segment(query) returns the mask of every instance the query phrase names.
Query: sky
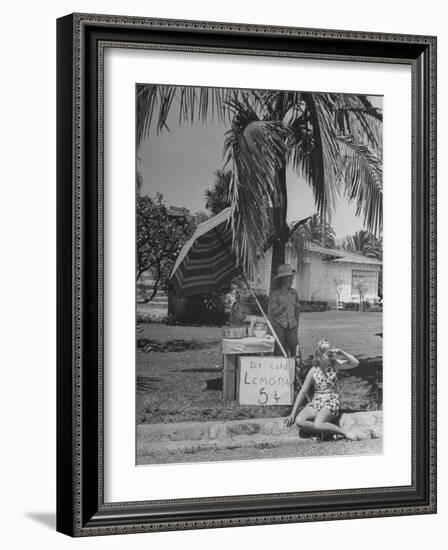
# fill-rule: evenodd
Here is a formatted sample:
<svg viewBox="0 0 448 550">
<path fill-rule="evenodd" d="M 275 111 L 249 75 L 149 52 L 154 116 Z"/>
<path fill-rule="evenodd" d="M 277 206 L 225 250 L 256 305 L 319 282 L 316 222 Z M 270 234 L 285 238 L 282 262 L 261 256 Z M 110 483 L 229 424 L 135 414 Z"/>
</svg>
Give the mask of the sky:
<svg viewBox="0 0 448 550">
<path fill-rule="evenodd" d="M 186 124 L 179 126 L 177 121 L 178 109 L 173 104 L 173 113 L 168 120 L 169 132 L 165 130 L 158 134 L 152 132 L 141 144 L 138 152 L 137 169 L 143 177 L 142 194 L 153 196 L 157 193 L 162 193 L 167 205 L 186 207 L 193 213 L 206 210 L 204 193 L 207 188 L 212 188 L 214 183 L 214 172 L 223 167 L 223 156 L 224 134 L 227 128 L 216 120 L 203 125 L 202 123 L 192 125 Z M 287 175 L 288 209 L 288 222 L 299 220 L 315 213 L 316 209 L 311 189 L 305 180 L 289 169 Z M 336 238 L 342 238 L 363 228 L 363 219 L 356 216 L 355 207 L 342 197 L 338 199 L 331 222 L 336 234 Z M 381 107 L 382 97 L 370 97 L 374 106 Z"/>
</svg>

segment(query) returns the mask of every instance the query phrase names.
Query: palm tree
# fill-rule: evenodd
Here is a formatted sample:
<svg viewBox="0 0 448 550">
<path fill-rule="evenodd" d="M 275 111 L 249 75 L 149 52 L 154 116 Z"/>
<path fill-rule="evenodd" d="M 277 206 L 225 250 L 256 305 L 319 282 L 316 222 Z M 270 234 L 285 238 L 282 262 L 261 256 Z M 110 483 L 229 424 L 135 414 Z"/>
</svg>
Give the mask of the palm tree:
<svg viewBox="0 0 448 550">
<path fill-rule="evenodd" d="M 382 227 L 382 115 L 365 96 L 322 93 L 204 88 L 173 86 L 140 85 L 137 90 L 137 146 L 147 136 L 154 120 L 157 133 L 167 127 L 167 118 L 174 104 L 178 105 L 179 123 L 205 122 L 214 118 L 231 126 L 225 135 L 224 156 L 224 169 L 232 172 L 229 193 L 234 240 L 233 246 L 240 264 L 249 273 L 263 251 L 273 246 L 272 273 L 285 259 L 285 245 L 291 233 L 286 220 L 287 202 L 286 172 L 288 166 L 306 180 L 312 188 L 318 212 L 322 219 L 330 221 L 337 195 L 343 195 L 357 204 L 357 215 L 362 214 L 367 228 L 377 234 Z"/>
<path fill-rule="evenodd" d="M 301 234 L 303 239 L 308 242 L 312 242 L 320 245 L 326 248 L 335 248 L 335 232 L 333 228 L 329 223 L 325 222 L 321 219 L 320 215 L 316 213 L 308 218 L 308 220 L 300 227 L 299 231 Z"/>
<path fill-rule="evenodd" d="M 381 260 L 382 258 L 382 238 L 379 239 L 369 232 L 365 230 L 360 230 L 353 235 L 347 237 L 343 245 L 343 249 L 358 253 L 367 257 L 374 258 Z"/>
</svg>

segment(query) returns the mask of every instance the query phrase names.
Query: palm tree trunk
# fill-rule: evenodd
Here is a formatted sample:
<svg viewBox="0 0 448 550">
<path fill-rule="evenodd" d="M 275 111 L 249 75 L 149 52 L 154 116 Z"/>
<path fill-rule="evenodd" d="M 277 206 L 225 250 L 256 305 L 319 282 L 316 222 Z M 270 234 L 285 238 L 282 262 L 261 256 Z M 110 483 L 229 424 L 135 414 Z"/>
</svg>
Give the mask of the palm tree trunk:
<svg viewBox="0 0 448 550">
<path fill-rule="evenodd" d="M 286 176 L 286 163 L 277 172 L 276 178 L 281 197 L 280 204 L 273 208 L 273 222 L 275 234 L 272 247 L 272 256 L 270 280 L 270 288 L 272 289 L 275 285 L 274 278 L 277 273 L 278 266 L 285 263 L 286 253 L 286 243 L 289 238 L 289 230 L 286 219 L 287 211 L 287 199 Z"/>
<path fill-rule="evenodd" d="M 273 244 L 272 249 L 272 261 L 271 265 L 270 286 L 271 290 L 276 286 L 274 279 L 277 273 L 278 266 L 285 263 L 286 243 L 280 239 L 276 239 Z"/>
</svg>

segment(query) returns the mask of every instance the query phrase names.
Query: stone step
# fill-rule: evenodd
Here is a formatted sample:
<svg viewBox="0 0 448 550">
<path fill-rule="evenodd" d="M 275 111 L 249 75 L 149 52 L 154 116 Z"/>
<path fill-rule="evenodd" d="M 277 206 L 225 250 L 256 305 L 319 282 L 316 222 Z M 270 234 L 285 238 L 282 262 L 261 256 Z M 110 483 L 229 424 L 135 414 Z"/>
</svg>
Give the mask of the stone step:
<svg viewBox="0 0 448 550">
<path fill-rule="evenodd" d="M 286 427 L 282 418 L 260 418 L 229 421 L 183 422 L 177 423 L 141 424 L 137 426 L 137 438 L 138 444 L 142 449 L 153 447 L 154 443 L 182 442 L 186 444 L 194 441 L 204 443 L 217 440 L 227 441 L 236 440 L 241 444 L 241 438 L 251 438 L 255 436 L 263 442 L 265 437 L 270 438 L 278 442 L 283 439 L 289 440 L 290 437 L 298 439 L 298 430 L 296 426 Z M 372 435 L 376 437 L 381 437 L 382 431 L 382 411 L 365 411 L 367 412 L 347 413 L 342 414 L 339 420 L 339 425 L 345 429 L 370 430 Z"/>
</svg>

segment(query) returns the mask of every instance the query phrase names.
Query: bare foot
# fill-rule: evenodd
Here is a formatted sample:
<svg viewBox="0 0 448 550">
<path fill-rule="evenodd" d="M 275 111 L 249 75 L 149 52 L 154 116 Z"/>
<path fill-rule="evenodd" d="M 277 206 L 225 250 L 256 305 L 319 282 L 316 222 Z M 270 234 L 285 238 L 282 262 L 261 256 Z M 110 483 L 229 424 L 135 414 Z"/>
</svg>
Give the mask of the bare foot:
<svg viewBox="0 0 448 550">
<path fill-rule="evenodd" d="M 346 432 L 347 432 L 353 429 L 356 423 L 356 419 L 351 415 L 343 415 L 342 418 L 342 423 L 339 424 L 342 429 Z"/>
<path fill-rule="evenodd" d="M 357 441 L 359 440 L 359 436 L 352 431 L 349 430 L 345 432 L 345 438 L 352 441 Z"/>
</svg>

